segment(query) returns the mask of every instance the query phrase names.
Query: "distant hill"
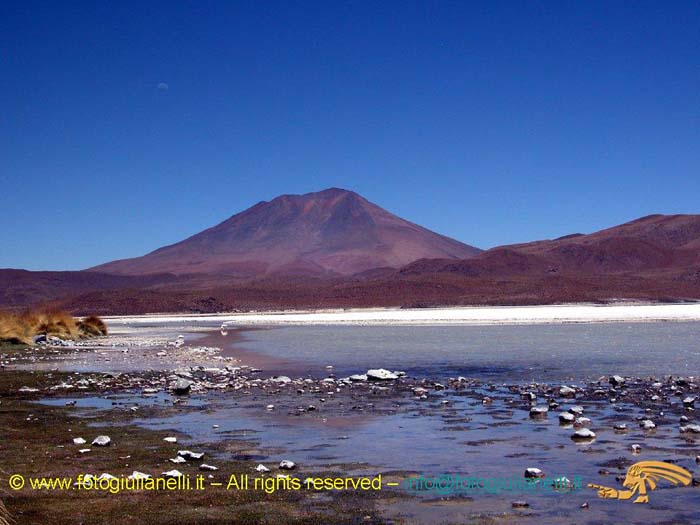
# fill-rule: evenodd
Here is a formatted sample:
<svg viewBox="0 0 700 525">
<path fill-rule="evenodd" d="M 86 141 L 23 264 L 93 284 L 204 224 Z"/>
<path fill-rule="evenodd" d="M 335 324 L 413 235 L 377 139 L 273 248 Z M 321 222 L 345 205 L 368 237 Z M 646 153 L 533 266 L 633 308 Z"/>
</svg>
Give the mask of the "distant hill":
<svg viewBox="0 0 700 525">
<path fill-rule="evenodd" d="M 203 233 L 140 258 L 99 266 L 100 272 L 28 272 L 0 269 L 0 305 L 15 306 L 48 301 L 77 313 L 132 314 L 155 312 L 210 312 L 254 309 L 395 306 L 414 307 L 460 305 L 549 304 L 567 302 L 605 302 L 619 300 L 671 301 L 700 300 L 700 215 L 653 215 L 590 234 L 574 234 L 554 239 L 499 247 L 481 252 L 394 217 L 349 191 L 329 190 L 302 196 L 286 196 L 256 206 Z M 416 257 L 427 251 L 441 255 Z M 228 239 L 237 239 L 231 252 Z M 167 269 L 169 273 L 147 273 Z M 109 273 L 123 270 L 124 276 Z M 248 253 L 241 246 L 252 246 Z M 459 251 L 467 254 L 457 259 Z"/>
<path fill-rule="evenodd" d="M 351 191 L 333 188 L 302 195 L 284 195 L 267 202 L 261 202 L 213 227 L 175 244 L 161 248 L 141 257 L 110 262 L 90 269 L 104 273 L 124 275 L 141 275 L 155 273 L 228 275 L 246 278 L 274 275 L 311 275 L 316 276 L 349 275 L 380 267 L 398 268 L 420 258 L 464 259 L 479 254 L 481 250 L 433 232 L 396 216 Z"/>
<path fill-rule="evenodd" d="M 459 261 L 447 260 L 422 260 L 410 264 L 400 270 L 403 275 L 449 273 L 473 276 L 489 276 L 540 275 L 546 273 L 561 273 L 565 275 L 616 275 L 625 274 L 681 276 L 694 269 L 700 269 L 700 215 L 651 215 L 624 224 L 587 235 L 575 234 L 552 240 L 546 240 L 500 247 L 489 250 L 472 259 Z"/>
</svg>

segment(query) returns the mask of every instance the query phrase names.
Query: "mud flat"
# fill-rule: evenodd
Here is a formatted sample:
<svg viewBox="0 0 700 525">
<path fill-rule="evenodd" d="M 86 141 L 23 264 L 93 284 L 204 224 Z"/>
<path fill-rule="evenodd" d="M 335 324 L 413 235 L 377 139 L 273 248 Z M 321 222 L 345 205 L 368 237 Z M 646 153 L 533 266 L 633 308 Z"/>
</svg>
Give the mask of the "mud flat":
<svg viewBox="0 0 700 525">
<path fill-rule="evenodd" d="M 161 315 L 116 317 L 106 318 L 111 326 L 130 325 L 201 323 L 220 323 L 240 326 L 251 325 L 298 325 L 307 324 L 330 325 L 401 325 L 438 325 L 461 324 L 465 325 L 587 323 L 614 322 L 685 321 L 700 321 L 700 302 L 679 304 L 627 304 L 599 305 L 585 304 L 513 307 L 480 307 L 427 309 L 372 309 L 305 311 L 202 315 Z"/>
</svg>

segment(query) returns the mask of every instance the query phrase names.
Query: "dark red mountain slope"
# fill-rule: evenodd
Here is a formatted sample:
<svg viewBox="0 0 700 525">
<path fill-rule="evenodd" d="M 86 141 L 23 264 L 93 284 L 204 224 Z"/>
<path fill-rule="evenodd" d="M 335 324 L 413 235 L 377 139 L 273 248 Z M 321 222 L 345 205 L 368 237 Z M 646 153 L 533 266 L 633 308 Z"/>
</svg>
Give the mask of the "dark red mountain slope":
<svg viewBox="0 0 700 525">
<path fill-rule="evenodd" d="M 91 271 L 124 275 L 139 275 L 164 272 L 176 274 L 215 274 L 248 278 L 269 275 L 348 275 L 380 267 L 399 267 L 421 258 L 439 258 L 462 259 L 477 255 L 480 250 L 431 231 L 393 215 L 353 192 L 334 188 L 303 195 L 285 195 L 268 202 L 262 202 L 211 228 L 173 245 L 161 248 L 142 257 L 116 261 L 95 267 Z"/>
</svg>

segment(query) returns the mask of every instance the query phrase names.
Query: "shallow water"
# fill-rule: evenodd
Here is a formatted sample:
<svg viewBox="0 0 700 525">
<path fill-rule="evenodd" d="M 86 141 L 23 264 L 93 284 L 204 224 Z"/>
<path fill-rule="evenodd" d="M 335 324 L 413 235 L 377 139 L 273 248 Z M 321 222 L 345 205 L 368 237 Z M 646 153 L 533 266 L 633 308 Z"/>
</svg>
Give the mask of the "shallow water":
<svg viewBox="0 0 700 525">
<path fill-rule="evenodd" d="M 402 515 L 410 523 L 468 522 L 481 513 L 500 517 L 509 523 L 696 523 L 700 489 L 692 487 L 670 489 L 667 483 L 652 493 L 650 505 L 635 505 L 628 501 L 600 500 L 586 482 L 621 488 L 614 476 L 624 475 L 628 464 L 643 460 L 673 461 L 697 475 L 696 455 L 700 454 L 700 438 L 678 433 L 678 411 L 669 400 L 662 400 L 647 411 L 641 406 L 620 402 L 578 400 L 598 437 L 591 443 L 579 444 L 571 440 L 573 428 L 559 425 L 556 413 L 566 409 L 567 401 L 543 421 L 529 419 L 529 404 L 502 384 L 538 382 L 575 384 L 604 375 L 700 375 L 700 322 L 526 326 L 417 326 L 279 327 L 248 332 L 225 350 L 231 356 L 259 356 L 266 363 L 261 378 L 280 372 L 292 376 L 327 376 L 327 364 L 338 377 L 378 367 L 403 370 L 418 378 L 470 377 L 484 381 L 482 386 L 460 390 L 432 391 L 428 400 L 420 401 L 404 396 L 398 399 L 347 398 L 342 406 L 320 401 L 324 394 L 240 395 L 230 391 L 191 396 L 185 406 L 172 407 L 168 393 L 145 399 L 139 393 L 78 399 L 78 409 L 125 410 L 134 404 L 169 406 L 167 417 L 147 418 L 135 414 L 137 424 L 160 430 L 172 429 L 190 436 L 182 441 L 194 450 L 199 444 L 239 441 L 244 448 L 237 452 L 217 452 L 272 467 L 282 459 L 292 459 L 304 469 L 332 468 L 354 475 L 398 472 L 434 475 L 444 474 L 521 479 L 526 467 L 540 467 L 549 477 L 583 478 L 584 489 L 566 493 L 467 493 L 468 498 L 425 492 L 418 497 L 387 508 L 388 516 Z M 659 427 L 653 432 L 642 432 L 636 418 L 652 417 Z M 531 508 L 513 511 L 511 501 L 526 499 Z M 617 435 L 612 425 L 627 422 L 630 431 Z M 298 406 L 317 406 L 317 411 L 298 413 Z M 632 454 L 632 443 L 642 444 L 642 454 Z M 628 462 L 618 468 L 609 463 L 620 458 Z M 486 394 L 495 401 L 485 407 L 481 401 Z M 273 411 L 264 410 L 268 402 L 277 405 Z M 599 474 L 602 468 L 610 469 L 610 475 Z M 579 508 L 584 501 L 591 505 L 587 510 Z"/>
<path fill-rule="evenodd" d="M 289 326 L 246 332 L 245 349 L 280 360 L 276 367 L 311 373 L 318 376 L 326 374 L 325 365 L 334 365 L 336 374 L 345 375 L 379 367 L 407 371 L 412 375 L 433 377 L 460 376 L 519 381 L 543 381 L 584 380 L 611 374 L 634 375 L 700 375 L 700 322 L 659 322 L 655 323 L 607 323 L 512 326 Z"/>
</svg>

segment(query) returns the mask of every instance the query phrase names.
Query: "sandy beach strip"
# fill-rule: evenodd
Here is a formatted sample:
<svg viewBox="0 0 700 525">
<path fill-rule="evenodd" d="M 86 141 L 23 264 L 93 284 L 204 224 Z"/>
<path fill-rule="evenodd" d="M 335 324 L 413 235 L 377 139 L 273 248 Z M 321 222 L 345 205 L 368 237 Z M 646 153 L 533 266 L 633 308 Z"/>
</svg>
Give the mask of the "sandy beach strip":
<svg viewBox="0 0 700 525">
<path fill-rule="evenodd" d="M 675 321 L 700 321 L 700 303 L 684 304 L 640 304 L 596 305 L 589 304 L 537 306 L 499 307 L 471 307 L 408 309 L 364 309 L 269 312 L 189 315 L 173 314 L 113 317 L 105 317 L 110 325 L 180 324 L 219 323 L 234 326 L 259 325 L 485 325 L 630 322 Z"/>
</svg>

